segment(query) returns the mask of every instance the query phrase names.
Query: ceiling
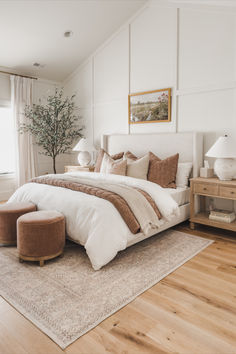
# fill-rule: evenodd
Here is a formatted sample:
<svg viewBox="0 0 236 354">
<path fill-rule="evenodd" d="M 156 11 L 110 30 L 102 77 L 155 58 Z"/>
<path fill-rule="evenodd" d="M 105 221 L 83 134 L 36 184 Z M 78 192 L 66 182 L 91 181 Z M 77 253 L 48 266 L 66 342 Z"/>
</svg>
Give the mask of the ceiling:
<svg viewBox="0 0 236 354">
<path fill-rule="evenodd" d="M 17 0 L 0 0 L 0 66 L 5 68 L 10 71 L 56 81 L 62 81 L 72 72 L 100 45 L 146 2 L 146 0 L 73 0 L 75 1 L 67 0 L 62 1 L 52 0 L 25 1 Z M 67 30 L 73 30 L 73 36 L 69 38 L 64 38 L 63 33 Z M 41 64 L 45 67 L 37 68 L 31 64 L 37 62 Z"/>
</svg>

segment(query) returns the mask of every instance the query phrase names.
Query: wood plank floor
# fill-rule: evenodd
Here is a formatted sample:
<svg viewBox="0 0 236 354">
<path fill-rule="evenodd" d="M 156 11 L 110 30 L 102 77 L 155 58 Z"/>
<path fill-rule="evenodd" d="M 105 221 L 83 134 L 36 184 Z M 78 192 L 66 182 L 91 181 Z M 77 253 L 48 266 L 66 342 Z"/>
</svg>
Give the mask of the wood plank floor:
<svg viewBox="0 0 236 354">
<path fill-rule="evenodd" d="M 68 354 L 127 353 L 153 353 L 220 354 L 236 354 L 236 237 L 233 233 L 204 228 L 192 231 L 188 227 L 186 223 L 176 228 L 180 230 L 215 240 L 213 244 L 126 306 L 69 346 L 64 352 Z M 0 297 L 0 354 L 54 354 L 63 352 L 56 344 Z"/>
</svg>

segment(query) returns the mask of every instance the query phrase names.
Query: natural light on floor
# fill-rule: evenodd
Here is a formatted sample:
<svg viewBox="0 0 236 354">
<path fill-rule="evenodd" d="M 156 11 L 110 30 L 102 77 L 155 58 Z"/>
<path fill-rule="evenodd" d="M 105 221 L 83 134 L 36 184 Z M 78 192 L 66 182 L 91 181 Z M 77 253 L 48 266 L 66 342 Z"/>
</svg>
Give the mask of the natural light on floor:
<svg viewBox="0 0 236 354">
<path fill-rule="evenodd" d="M 15 160 L 14 134 L 13 127 L 13 121 L 11 113 L 11 108 L 9 107 L 0 107 L 0 174 L 14 172 Z"/>
</svg>

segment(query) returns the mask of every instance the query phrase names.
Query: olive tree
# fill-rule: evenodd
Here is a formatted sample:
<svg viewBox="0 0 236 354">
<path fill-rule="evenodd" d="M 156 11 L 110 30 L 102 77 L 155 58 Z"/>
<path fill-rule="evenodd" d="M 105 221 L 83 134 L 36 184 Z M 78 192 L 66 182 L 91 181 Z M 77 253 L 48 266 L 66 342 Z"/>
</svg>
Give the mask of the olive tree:
<svg viewBox="0 0 236 354">
<path fill-rule="evenodd" d="M 80 117 L 77 113 L 78 108 L 76 106 L 74 101 L 75 95 L 68 97 L 64 97 L 63 93 L 63 89 L 55 89 L 55 93 L 47 97 L 44 105 L 40 99 L 39 104 L 35 104 L 25 107 L 25 115 L 28 122 L 20 125 L 20 130 L 22 133 L 28 131 L 34 138 L 36 144 L 42 148 L 42 154 L 43 154 L 52 158 L 53 170 L 56 174 L 56 157 L 61 154 L 66 153 L 70 151 L 73 143 L 76 139 L 83 137 L 82 132 L 83 128 L 79 123 Z"/>
</svg>

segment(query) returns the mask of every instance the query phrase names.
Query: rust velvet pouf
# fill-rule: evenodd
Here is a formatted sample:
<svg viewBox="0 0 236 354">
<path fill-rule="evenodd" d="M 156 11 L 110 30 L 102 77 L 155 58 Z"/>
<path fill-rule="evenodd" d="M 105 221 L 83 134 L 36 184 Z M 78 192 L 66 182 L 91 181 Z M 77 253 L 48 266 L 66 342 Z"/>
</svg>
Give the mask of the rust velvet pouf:
<svg viewBox="0 0 236 354">
<path fill-rule="evenodd" d="M 51 210 L 40 211 L 29 213 L 20 217 L 17 221 L 17 246 L 19 253 L 19 257 L 20 261 L 39 261 L 41 267 L 44 265 L 44 261 L 50 259 L 54 258 L 62 254 L 65 243 L 65 218 L 61 213 Z"/>
<path fill-rule="evenodd" d="M 0 245 L 15 245 L 17 240 L 17 219 L 21 216 L 27 213 L 32 212 L 36 210 L 36 206 L 32 203 L 28 202 L 22 202 L 18 203 L 6 203 L 0 206 Z"/>
</svg>

